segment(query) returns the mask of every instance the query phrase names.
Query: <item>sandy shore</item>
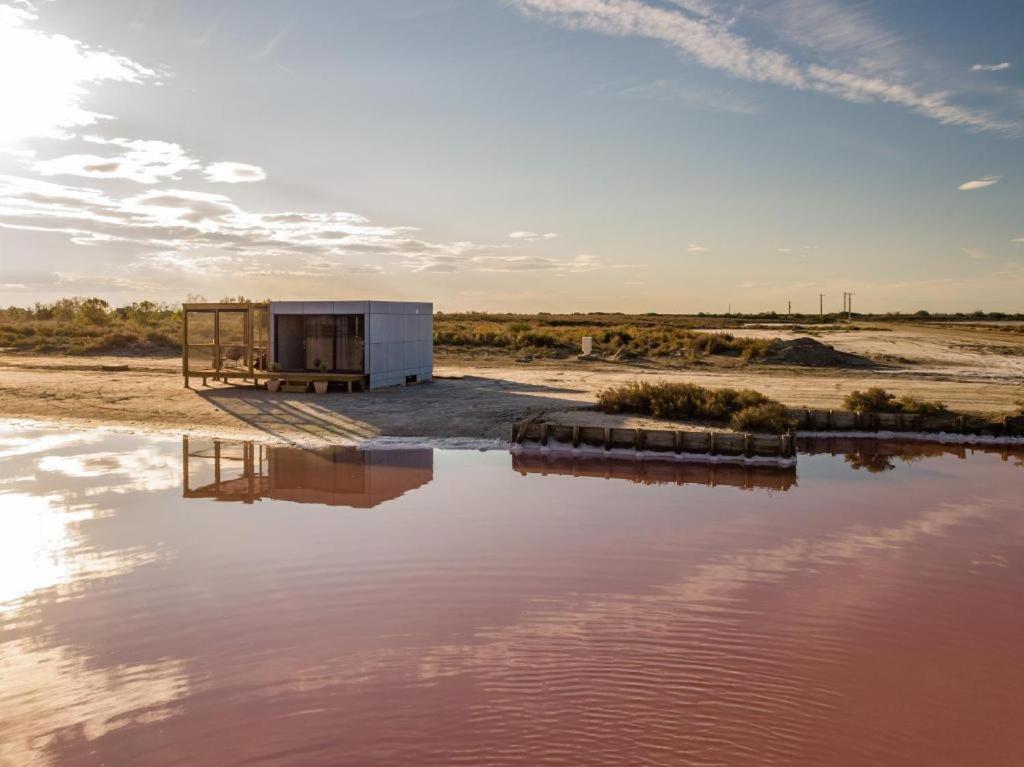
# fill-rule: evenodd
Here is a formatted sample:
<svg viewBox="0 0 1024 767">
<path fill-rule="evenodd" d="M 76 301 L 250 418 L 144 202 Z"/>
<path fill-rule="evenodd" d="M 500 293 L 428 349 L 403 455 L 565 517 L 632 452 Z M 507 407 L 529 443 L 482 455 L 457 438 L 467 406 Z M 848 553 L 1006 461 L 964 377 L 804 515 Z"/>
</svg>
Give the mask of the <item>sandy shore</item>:
<svg viewBox="0 0 1024 767">
<path fill-rule="evenodd" d="M 726 368 L 667 369 L 573 360 L 514 363 L 505 358 L 467 360 L 438 358 L 435 382 L 366 393 L 290 394 L 219 384 L 185 390 L 177 358 L 95 358 L 0 355 L 0 418 L 22 418 L 69 426 L 109 426 L 136 431 L 181 433 L 304 444 L 361 442 L 378 436 L 489 439 L 506 439 L 513 421 L 532 416 L 596 425 L 656 425 L 656 421 L 605 415 L 588 410 L 601 388 L 635 379 L 689 381 L 704 385 L 754 388 L 795 407 L 838 407 L 844 395 L 854 389 L 877 385 L 904 394 L 942 400 L 954 409 L 969 412 L 1006 412 L 1024 393 L 1024 335 L 912 327 L 840 333 L 820 338 L 841 349 L 888 360 L 885 367 L 871 370 L 807 369 L 759 365 Z M 127 365 L 127 371 L 105 372 L 102 366 Z"/>
</svg>

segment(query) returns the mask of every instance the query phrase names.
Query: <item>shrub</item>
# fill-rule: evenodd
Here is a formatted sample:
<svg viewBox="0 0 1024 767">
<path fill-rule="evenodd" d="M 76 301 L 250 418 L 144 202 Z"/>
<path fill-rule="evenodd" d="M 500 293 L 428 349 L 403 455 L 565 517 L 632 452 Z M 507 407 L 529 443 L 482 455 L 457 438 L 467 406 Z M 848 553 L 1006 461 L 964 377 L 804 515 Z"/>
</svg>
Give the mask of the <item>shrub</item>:
<svg viewBox="0 0 1024 767">
<path fill-rule="evenodd" d="M 937 401 L 926 401 L 910 395 L 905 395 L 897 399 L 896 395 L 879 387 L 873 387 L 863 392 L 855 390 L 844 399 L 844 409 L 862 412 L 887 413 L 902 413 L 926 415 L 933 415 L 948 412 L 945 404 Z"/>
<path fill-rule="evenodd" d="M 910 395 L 905 395 L 900 398 L 898 405 L 901 410 L 898 412 L 925 415 L 935 415 L 948 412 L 947 406 L 943 403 L 938 401 L 928 401 L 920 399 Z"/>
<path fill-rule="evenodd" d="M 737 431 L 772 433 L 785 433 L 793 429 L 796 423 L 785 406 L 777 402 L 769 402 L 746 407 L 734 413 L 730 421 L 730 426 Z"/>
<path fill-rule="evenodd" d="M 872 387 L 863 392 L 855 390 L 845 397 L 843 403 L 844 409 L 862 412 L 899 412 L 899 406 L 895 395 L 879 387 Z"/>
<path fill-rule="evenodd" d="M 687 383 L 667 383 L 631 382 L 620 386 L 609 388 L 599 393 L 597 408 L 605 412 L 646 414 L 661 418 L 674 419 L 693 419 L 725 422 L 742 410 L 777 403 L 755 390 L 711 389 Z"/>
</svg>

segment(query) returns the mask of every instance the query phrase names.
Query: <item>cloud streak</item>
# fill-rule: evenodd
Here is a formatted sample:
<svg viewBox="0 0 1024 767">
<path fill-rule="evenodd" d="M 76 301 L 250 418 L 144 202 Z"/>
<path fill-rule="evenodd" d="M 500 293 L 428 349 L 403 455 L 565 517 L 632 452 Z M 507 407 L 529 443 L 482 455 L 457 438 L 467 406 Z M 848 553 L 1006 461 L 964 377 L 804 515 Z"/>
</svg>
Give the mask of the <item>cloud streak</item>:
<svg viewBox="0 0 1024 767">
<path fill-rule="evenodd" d="M 1008 62 L 1002 62 L 994 65 L 974 64 L 970 69 L 971 72 L 980 72 L 984 71 L 991 72 L 1004 71 L 1011 68 L 1011 64 Z"/>
<path fill-rule="evenodd" d="M 965 182 L 957 187 L 959 191 L 972 191 L 987 188 L 997 183 L 1001 180 L 1001 176 L 988 176 L 978 179 Z"/>
<path fill-rule="evenodd" d="M 204 169 L 204 176 L 208 181 L 216 183 L 236 183 L 257 182 L 266 179 L 266 173 L 260 166 L 236 162 L 217 162 L 207 165 Z"/>
<path fill-rule="evenodd" d="M 14 176 L 0 176 L 0 227 L 59 234 L 82 246 L 121 245 L 134 255 L 128 269 L 222 276 L 315 276 L 341 271 L 357 274 L 380 274 L 388 263 L 416 273 L 545 271 L 570 274 L 624 267 L 600 256 L 544 257 L 508 250 L 513 246 L 468 242 L 432 242 L 419 237 L 414 227 L 376 225 L 358 214 L 347 212 L 312 213 L 292 211 L 261 213 L 246 211 L 227 195 L 184 189 L 151 189 L 139 194 L 116 196 L 94 188 L 68 185 Z"/>
<path fill-rule="evenodd" d="M 662 42 L 705 67 L 745 80 L 773 84 L 800 91 L 823 93 L 854 103 L 887 103 L 904 107 L 943 124 L 963 126 L 971 130 L 1019 133 L 1022 126 L 1014 122 L 1003 120 L 991 113 L 958 105 L 950 101 L 946 91 L 931 91 L 897 80 L 886 79 L 872 72 L 826 66 L 819 63 L 803 64 L 786 52 L 756 46 L 746 38 L 732 31 L 730 25 L 720 17 L 699 13 L 688 3 L 676 3 L 680 10 L 637 0 L 514 0 L 516 6 L 529 15 L 553 21 L 569 29 L 581 29 L 613 36 L 645 38 Z M 712 13 L 711 3 L 700 3 L 707 13 Z"/>
<path fill-rule="evenodd" d="M 100 179 L 124 179 L 143 184 L 153 184 L 170 179 L 179 179 L 182 172 L 198 169 L 199 165 L 176 143 L 154 140 L 104 139 L 92 136 L 85 139 L 93 143 L 119 147 L 124 150 L 117 155 L 74 154 L 32 163 L 32 168 L 42 176 L 68 175 Z"/>
</svg>

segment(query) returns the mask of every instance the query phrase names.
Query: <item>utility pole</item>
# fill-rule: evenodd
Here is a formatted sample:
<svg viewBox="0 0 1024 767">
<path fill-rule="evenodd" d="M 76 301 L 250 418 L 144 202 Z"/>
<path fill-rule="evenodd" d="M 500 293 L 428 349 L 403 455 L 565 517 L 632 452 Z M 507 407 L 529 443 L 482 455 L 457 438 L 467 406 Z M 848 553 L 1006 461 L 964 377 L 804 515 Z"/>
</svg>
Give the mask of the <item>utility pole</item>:
<svg viewBox="0 0 1024 767">
<path fill-rule="evenodd" d="M 788 303 L 787 314 L 791 316 L 792 310 L 792 303 L 791 299 Z"/>
<path fill-rule="evenodd" d="M 848 322 L 852 320 L 852 298 L 854 294 L 852 292 L 848 294 Z"/>
<path fill-rule="evenodd" d="M 824 294 L 819 293 L 819 314 L 823 319 L 823 302 Z"/>
</svg>

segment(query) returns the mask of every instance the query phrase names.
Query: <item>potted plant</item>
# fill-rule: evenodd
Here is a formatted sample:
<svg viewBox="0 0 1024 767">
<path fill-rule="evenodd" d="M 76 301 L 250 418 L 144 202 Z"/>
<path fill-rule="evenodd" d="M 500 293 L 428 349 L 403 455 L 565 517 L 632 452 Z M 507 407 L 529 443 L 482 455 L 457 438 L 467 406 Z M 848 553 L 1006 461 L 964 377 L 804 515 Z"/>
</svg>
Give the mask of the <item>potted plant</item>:
<svg viewBox="0 0 1024 767">
<path fill-rule="evenodd" d="M 318 394 L 324 394 L 327 392 L 329 385 L 329 381 L 325 380 L 318 380 L 313 382 L 314 391 Z M 315 366 L 318 372 L 322 373 L 326 373 L 328 369 L 326 363 L 319 359 L 315 361 Z"/>
<path fill-rule="evenodd" d="M 269 392 L 278 392 L 283 381 L 281 379 L 273 377 L 266 380 L 266 387 Z M 272 362 L 269 367 L 269 370 L 273 373 L 277 373 L 280 369 L 278 362 Z"/>
</svg>

